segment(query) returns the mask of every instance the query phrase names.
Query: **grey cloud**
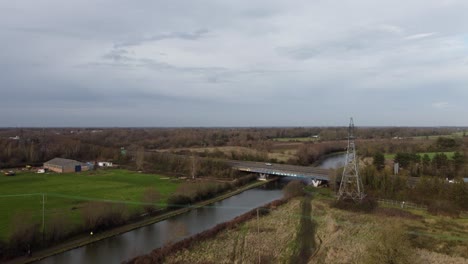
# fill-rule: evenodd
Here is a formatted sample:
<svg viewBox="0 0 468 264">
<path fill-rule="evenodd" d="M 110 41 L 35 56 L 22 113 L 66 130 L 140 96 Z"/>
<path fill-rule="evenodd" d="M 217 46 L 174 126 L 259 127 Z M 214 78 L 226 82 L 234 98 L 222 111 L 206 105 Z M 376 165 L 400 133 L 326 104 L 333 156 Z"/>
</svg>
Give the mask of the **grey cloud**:
<svg viewBox="0 0 468 264">
<path fill-rule="evenodd" d="M 344 54 L 342 53 L 352 54 L 352 52 L 370 52 L 386 48 L 397 45 L 403 41 L 402 34 L 405 30 L 400 27 L 389 25 L 378 25 L 370 28 L 357 28 L 349 32 L 345 35 L 338 36 L 336 39 L 290 47 L 278 47 L 277 50 L 279 54 L 288 56 L 294 59 L 301 60 L 306 60 L 321 55 L 333 56 L 333 54 Z"/>
<path fill-rule="evenodd" d="M 124 41 L 118 43 L 114 45 L 115 48 L 119 48 L 133 46 L 140 45 L 147 42 L 152 42 L 159 41 L 167 39 L 172 39 L 193 40 L 197 40 L 201 38 L 206 37 L 210 31 L 206 29 L 200 29 L 193 32 L 173 32 L 158 34 L 153 36 L 147 37 L 142 37 Z"/>
<path fill-rule="evenodd" d="M 451 125 L 466 124 L 467 107 L 462 100 L 468 97 L 467 85 L 468 23 L 468 3 L 464 0 L 425 0 L 381 2 L 369 0 L 323 1 L 301 0 L 295 3 L 278 0 L 228 1 L 168 1 L 73 0 L 64 2 L 59 0 L 19 0 L 0 2 L 0 93 L 0 125 L 36 124 L 68 124 L 71 115 L 83 121 L 80 125 L 275 125 L 307 125 L 340 124 L 342 116 L 348 117 L 351 108 L 359 121 L 371 125 Z M 440 102 L 448 102 L 450 106 L 441 111 L 431 105 Z"/>
</svg>

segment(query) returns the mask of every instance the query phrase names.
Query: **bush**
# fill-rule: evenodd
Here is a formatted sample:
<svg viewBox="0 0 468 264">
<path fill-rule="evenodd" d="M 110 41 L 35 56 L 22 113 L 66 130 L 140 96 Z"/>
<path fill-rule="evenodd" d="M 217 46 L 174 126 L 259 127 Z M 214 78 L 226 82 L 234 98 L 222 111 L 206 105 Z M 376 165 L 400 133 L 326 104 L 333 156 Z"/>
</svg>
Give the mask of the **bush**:
<svg viewBox="0 0 468 264">
<path fill-rule="evenodd" d="M 90 230 L 102 230 L 121 225 L 127 222 L 128 218 L 128 211 L 127 207 L 123 204 L 115 204 L 100 202 L 91 202 L 86 204 L 82 210 L 82 215 L 84 219 L 84 225 L 85 229 Z"/>
<path fill-rule="evenodd" d="M 183 207 L 191 203 L 192 202 L 191 198 L 185 195 L 177 194 L 173 194 L 168 198 L 167 203 L 168 208 L 173 209 Z"/>
<path fill-rule="evenodd" d="M 289 199 L 295 197 L 302 196 L 305 194 L 304 190 L 304 186 L 305 186 L 302 182 L 298 180 L 296 180 L 289 182 L 283 189 L 284 197 L 285 199 Z"/>
<path fill-rule="evenodd" d="M 334 201 L 331 206 L 339 209 L 344 210 L 356 212 L 364 212 L 369 213 L 374 211 L 378 206 L 378 202 L 374 199 L 369 197 L 366 197 L 359 202 L 355 202 L 354 200 L 350 199 L 343 199 Z"/>
<path fill-rule="evenodd" d="M 157 209 L 157 206 L 155 204 L 160 201 L 161 197 L 161 194 L 153 187 L 148 187 L 144 192 L 142 202 L 146 204 L 143 206 L 146 213 L 151 214 Z"/>
<path fill-rule="evenodd" d="M 10 236 L 9 241 L 9 250 L 8 255 L 13 256 L 25 255 L 28 251 L 30 249 L 40 244 L 41 236 L 40 229 L 40 225 L 32 221 L 30 214 L 17 214 L 13 219 L 13 230 Z"/>
<path fill-rule="evenodd" d="M 434 215 L 441 215 L 453 217 L 457 217 L 457 219 L 460 215 L 460 211 L 458 207 L 452 203 L 448 201 L 440 200 L 436 201 L 435 201 L 428 206 L 428 212 Z"/>
<path fill-rule="evenodd" d="M 406 264 L 414 263 L 415 258 L 413 253 L 412 247 L 409 241 L 405 236 L 403 228 L 400 226 L 395 227 L 387 227 L 383 228 L 376 238 L 371 240 L 367 250 L 368 254 L 364 259 L 363 263 L 374 263 L 391 264 L 395 263 Z"/>
<path fill-rule="evenodd" d="M 46 227 L 47 229 L 47 241 L 52 242 L 56 242 L 60 241 L 66 237 L 69 233 L 70 227 L 72 224 L 70 220 L 67 216 L 61 215 L 54 215 L 47 223 Z"/>
</svg>

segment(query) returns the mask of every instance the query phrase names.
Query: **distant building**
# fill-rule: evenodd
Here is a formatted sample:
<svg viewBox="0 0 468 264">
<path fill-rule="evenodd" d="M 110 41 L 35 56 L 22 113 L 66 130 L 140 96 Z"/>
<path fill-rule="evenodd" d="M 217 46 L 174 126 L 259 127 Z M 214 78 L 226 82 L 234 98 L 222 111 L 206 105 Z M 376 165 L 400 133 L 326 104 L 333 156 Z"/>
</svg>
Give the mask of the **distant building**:
<svg viewBox="0 0 468 264">
<path fill-rule="evenodd" d="M 59 158 L 55 158 L 45 163 L 44 164 L 44 168 L 58 173 L 63 173 L 78 172 L 85 171 L 89 170 L 89 166 L 87 164 L 74 160 Z"/>
<path fill-rule="evenodd" d="M 98 162 L 98 166 L 101 167 L 112 167 L 113 165 L 113 163 L 111 162 Z"/>
</svg>

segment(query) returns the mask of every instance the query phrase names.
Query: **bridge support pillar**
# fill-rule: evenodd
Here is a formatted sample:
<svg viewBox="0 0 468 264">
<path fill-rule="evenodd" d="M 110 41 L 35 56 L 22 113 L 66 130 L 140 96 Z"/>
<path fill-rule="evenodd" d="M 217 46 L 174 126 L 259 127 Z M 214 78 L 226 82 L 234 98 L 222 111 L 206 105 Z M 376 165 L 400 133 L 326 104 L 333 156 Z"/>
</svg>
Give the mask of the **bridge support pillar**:
<svg viewBox="0 0 468 264">
<path fill-rule="evenodd" d="M 258 179 L 261 180 L 266 181 L 267 180 L 269 175 L 264 173 L 259 173 Z"/>
<path fill-rule="evenodd" d="M 322 182 L 321 180 L 312 180 L 312 182 L 311 182 L 314 187 L 318 187 Z"/>
</svg>

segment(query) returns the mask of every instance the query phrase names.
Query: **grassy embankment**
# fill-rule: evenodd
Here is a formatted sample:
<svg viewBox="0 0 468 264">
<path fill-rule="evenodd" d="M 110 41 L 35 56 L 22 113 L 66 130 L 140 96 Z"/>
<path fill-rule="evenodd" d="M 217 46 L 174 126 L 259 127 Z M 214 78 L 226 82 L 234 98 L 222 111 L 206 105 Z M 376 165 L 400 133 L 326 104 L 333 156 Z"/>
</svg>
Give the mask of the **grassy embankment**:
<svg viewBox="0 0 468 264">
<path fill-rule="evenodd" d="M 167 263 L 258 263 L 259 257 L 262 263 L 269 263 L 275 260 L 281 260 L 286 263 L 289 261 L 293 248 L 289 246 L 289 241 L 296 241 L 296 233 L 300 220 L 300 203 L 299 199 L 295 199 L 279 207 L 280 209 L 273 210 L 266 216 L 251 220 L 239 225 L 237 228 L 223 231 L 215 237 L 197 244 L 191 248 L 176 252 L 164 260 Z"/>
<path fill-rule="evenodd" d="M 295 199 L 257 220 L 250 220 L 240 225 L 235 229 L 224 231 L 210 239 L 202 241 L 191 248 L 174 253 L 166 259 L 166 263 L 256 263 L 261 259 L 262 263 L 276 262 L 287 263 L 293 260 L 308 263 L 376 263 L 391 258 L 399 263 L 468 263 L 468 218 L 452 218 L 429 215 L 426 211 L 403 210 L 399 208 L 381 207 L 368 214 L 339 210 L 330 205 L 332 197 L 328 190 L 320 189 L 315 194 L 309 209 L 306 202 Z M 309 233 L 315 240 L 307 240 L 303 224 L 308 223 Z M 300 259 L 301 251 L 306 253 L 307 260 Z M 304 248 L 300 248 L 307 244 L 310 249 Z M 258 234 L 257 223 L 261 228 Z"/>
<path fill-rule="evenodd" d="M 12 221 L 17 214 L 30 215 L 35 222 L 42 223 L 42 193 L 45 193 L 45 222 L 56 214 L 68 215 L 74 225 L 79 225 L 82 221 L 80 208 L 88 201 L 116 201 L 127 204 L 130 210 L 142 210 L 141 203 L 144 191 L 147 187 L 154 187 L 162 196 L 161 203 L 165 204 L 167 197 L 174 192 L 179 184 L 179 181 L 158 175 L 140 173 L 118 169 L 109 169 L 87 172 L 58 174 L 54 173 L 46 174 L 38 174 L 31 172 L 20 172 L 15 176 L 8 177 L 1 175 L 0 180 L 0 239 L 7 239 Z"/>
</svg>

